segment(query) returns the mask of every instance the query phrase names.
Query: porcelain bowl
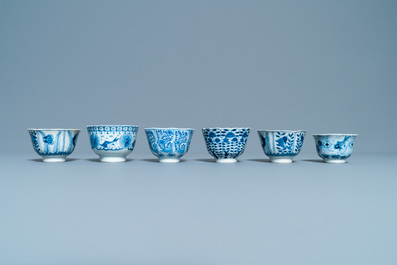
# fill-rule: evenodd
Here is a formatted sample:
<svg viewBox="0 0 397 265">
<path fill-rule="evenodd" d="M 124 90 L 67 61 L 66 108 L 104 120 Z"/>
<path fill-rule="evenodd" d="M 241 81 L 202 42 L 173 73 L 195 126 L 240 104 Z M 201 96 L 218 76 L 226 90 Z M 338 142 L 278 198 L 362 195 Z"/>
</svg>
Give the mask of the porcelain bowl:
<svg viewBox="0 0 397 265">
<path fill-rule="evenodd" d="M 351 156 L 353 149 L 355 140 L 358 135 L 356 134 L 343 134 L 332 133 L 328 134 L 313 134 L 318 155 L 322 158 L 324 162 L 329 163 L 345 163 L 347 158 Z"/>
<path fill-rule="evenodd" d="M 34 150 L 42 157 L 44 162 L 63 162 L 67 159 L 65 158 L 72 153 L 75 147 L 80 130 L 78 129 L 28 129 L 29 134 L 30 134 Z"/>
<path fill-rule="evenodd" d="M 206 145 L 208 151 L 210 155 L 214 157 L 218 163 L 233 163 L 237 162 L 237 159 L 244 151 L 249 134 L 251 128 L 203 128 L 202 131 Z"/>
<path fill-rule="evenodd" d="M 190 144 L 194 129 L 186 128 L 147 128 L 145 130 L 151 152 L 157 157 L 159 158 L 159 162 L 166 163 L 175 163 L 180 162 L 181 157 L 188 152 Z"/>
<path fill-rule="evenodd" d="M 137 134 L 138 130 L 138 126 L 130 125 L 89 125 L 87 129 L 89 136 L 92 150 L 99 156 L 101 162 L 126 162 L 126 156 L 131 153 L 134 148 Z"/>
<path fill-rule="evenodd" d="M 257 130 L 260 140 L 261 144 L 265 154 L 269 157 L 271 162 L 276 163 L 292 163 L 294 157 L 299 154 L 305 138 L 306 132 L 305 130 Z"/>
</svg>

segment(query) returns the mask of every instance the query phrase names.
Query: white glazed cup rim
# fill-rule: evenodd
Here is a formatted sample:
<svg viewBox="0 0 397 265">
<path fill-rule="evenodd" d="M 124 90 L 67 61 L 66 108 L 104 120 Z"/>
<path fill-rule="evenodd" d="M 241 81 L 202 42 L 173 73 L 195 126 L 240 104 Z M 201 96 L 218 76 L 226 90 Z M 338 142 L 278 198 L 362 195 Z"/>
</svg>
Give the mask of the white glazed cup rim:
<svg viewBox="0 0 397 265">
<path fill-rule="evenodd" d="M 351 134 L 335 133 L 329 133 L 325 134 L 312 134 L 313 137 L 320 136 L 358 136 L 358 134 Z"/>
<path fill-rule="evenodd" d="M 202 128 L 202 130 L 225 130 L 223 129 L 231 130 L 235 129 L 240 130 L 249 130 L 252 128 L 248 127 L 209 127 L 207 128 Z"/>
<path fill-rule="evenodd" d="M 150 127 L 152 128 L 145 128 L 145 131 L 156 130 L 189 130 L 193 131 L 196 129 L 190 128 L 178 128 L 174 127 L 164 128 L 154 127 Z"/>
<path fill-rule="evenodd" d="M 106 125 L 89 125 L 85 126 L 88 128 L 97 127 L 134 127 L 139 128 L 139 126 L 135 125 L 108 125 L 104 124 Z"/>
<path fill-rule="evenodd" d="M 257 130 L 257 132 L 307 132 L 307 130 Z"/>
<path fill-rule="evenodd" d="M 31 131 L 81 131 L 81 129 L 70 129 L 54 128 L 38 128 L 40 129 L 33 128 L 29 128 L 26 130 Z"/>
</svg>

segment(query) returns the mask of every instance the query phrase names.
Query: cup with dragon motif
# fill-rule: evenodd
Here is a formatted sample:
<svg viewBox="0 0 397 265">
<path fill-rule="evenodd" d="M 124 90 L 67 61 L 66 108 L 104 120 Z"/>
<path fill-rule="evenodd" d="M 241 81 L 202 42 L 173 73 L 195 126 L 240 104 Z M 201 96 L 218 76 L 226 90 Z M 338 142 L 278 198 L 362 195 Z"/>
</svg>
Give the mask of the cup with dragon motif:
<svg viewBox="0 0 397 265">
<path fill-rule="evenodd" d="M 292 163 L 293 158 L 299 154 L 303 143 L 306 132 L 305 130 L 257 130 L 260 140 L 261 144 L 265 154 L 269 157 L 271 162 L 276 163 Z"/>
<path fill-rule="evenodd" d="M 329 163 L 345 163 L 347 158 L 351 156 L 357 134 L 345 134 L 331 133 L 329 134 L 313 134 L 318 155 L 322 158 L 324 162 Z"/>
<path fill-rule="evenodd" d="M 89 125 L 87 129 L 89 136 L 92 150 L 99 156 L 101 162 L 126 162 L 126 156 L 132 152 L 134 148 L 137 134 L 139 126 L 129 125 Z"/>
<path fill-rule="evenodd" d="M 63 162 L 67 159 L 65 158 L 72 153 L 76 145 L 78 136 L 80 132 L 80 129 L 28 129 L 34 149 L 38 155 L 42 156 L 44 162 Z"/>
<path fill-rule="evenodd" d="M 175 163 L 180 162 L 181 157 L 188 152 L 190 144 L 194 129 L 186 128 L 147 128 L 145 130 L 151 152 L 159 159 L 159 162 L 166 163 Z"/>
<path fill-rule="evenodd" d="M 207 150 L 211 156 L 215 158 L 217 163 L 236 163 L 239 156 L 244 152 L 247 140 L 250 132 L 250 128 L 217 128 L 203 128 L 202 131 L 206 144 Z"/>
</svg>

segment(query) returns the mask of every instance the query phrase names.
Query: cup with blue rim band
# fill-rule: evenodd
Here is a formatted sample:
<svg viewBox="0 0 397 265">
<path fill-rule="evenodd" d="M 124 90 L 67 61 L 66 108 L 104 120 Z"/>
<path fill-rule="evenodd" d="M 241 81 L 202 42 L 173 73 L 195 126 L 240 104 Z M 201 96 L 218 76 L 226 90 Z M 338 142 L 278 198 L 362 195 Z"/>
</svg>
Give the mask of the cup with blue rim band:
<svg viewBox="0 0 397 265">
<path fill-rule="evenodd" d="M 135 145 L 137 133 L 139 127 L 134 125 L 88 125 L 87 130 L 89 135 L 91 147 L 94 152 L 98 155 L 101 162 L 107 162 L 111 163 L 116 162 L 125 162 L 127 157 L 133 150 Z"/>
</svg>

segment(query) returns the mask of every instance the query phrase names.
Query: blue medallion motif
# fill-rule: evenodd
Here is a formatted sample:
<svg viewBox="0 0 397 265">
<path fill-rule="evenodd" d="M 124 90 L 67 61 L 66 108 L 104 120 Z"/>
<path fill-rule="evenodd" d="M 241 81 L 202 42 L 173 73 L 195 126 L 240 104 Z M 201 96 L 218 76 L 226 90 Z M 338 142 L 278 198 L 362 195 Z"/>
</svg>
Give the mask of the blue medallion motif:
<svg viewBox="0 0 397 265">
<path fill-rule="evenodd" d="M 54 137 L 51 135 L 47 135 L 43 136 L 43 141 L 44 143 L 52 145 L 53 143 Z"/>
<path fill-rule="evenodd" d="M 248 136 L 249 136 L 250 128 L 203 128 L 202 131 L 206 143 L 207 149 L 210 155 L 217 159 L 235 159 L 241 155 L 244 151 Z"/>
<path fill-rule="evenodd" d="M 345 134 L 347 135 L 339 134 L 315 134 L 313 136 L 315 140 L 316 148 L 318 155 L 325 160 L 345 160 L 351 156 L 353 149 L 355 140 L 357 135 L 353 134 Z"/>
<path fill-rule="evenodd" d="M 188 151 L 190 144 L 191 139 L 194 131 L 193 129 L 165 128 L 151 128 L 145 129 L 150 149 L 154 155 L 161 159 L 164 158 L 178 159 L 184 155 Z"/>
</svg>

